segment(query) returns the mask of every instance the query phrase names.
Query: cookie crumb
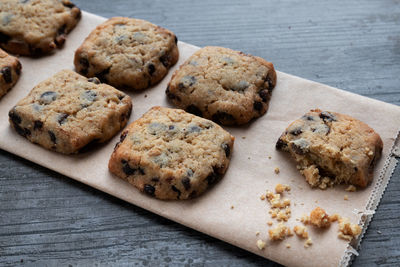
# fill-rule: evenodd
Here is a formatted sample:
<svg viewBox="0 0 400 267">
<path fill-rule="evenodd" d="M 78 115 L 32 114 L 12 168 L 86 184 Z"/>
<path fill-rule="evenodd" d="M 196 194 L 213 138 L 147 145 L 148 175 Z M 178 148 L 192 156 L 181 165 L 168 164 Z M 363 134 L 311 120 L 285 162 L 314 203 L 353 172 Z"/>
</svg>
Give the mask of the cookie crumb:
<svg viewBox="0 0 400 267">
<path fill-rule="evenodd" d="M 275 173 L 278 174 L 280 173 L 280 171 L 279 167 L 276 167 L 274 170 Z"/>
<path fill-rule="evenodd" d="M 270 227 L 271 225 L 272 227 L 273 223 L 272 221 L 268 221 L 267 223 Z"/>
<path fill-rule="evenodd" d="M 260 240 L 257 240 L 256 244 L 259 250 L 261 250 L 265 249 L 266 245 L 266 242 L 263 241 L 259 239 Z"/>
<path fill-rule="evenodd" d="M 233 204 L 230 208 L 230 209 L 234 209 L 234 208 Z"/>
<path fill-rule="evenodd" d="M 303 214 L 300 219 L 300 221 L 304 224 L 309 224 L 310 222 L 310 217 L 307 215 Z"/>
<path fill-rule="evenodd" d="M 279 194 L 283 193 L 285 191 L 289 192 L 291 189 L 291 187 L 287 185 L 284 185 L 279 183 L 279 184 L 276 185 L 275 190 L 276 193 Z"/>
<path fill-rule="evenodd" d="M 360 234 L 362 230 L 360 226 L 358 224 L 354 224 L 350 223 L 349 219 L 344 217 L 341 217 L 339 220 L 339 232 L 338 237 L 345 240 L 350 241 L 355 237 L 356 237 Z"/>
<path fill-rule="evenodd" d="M 306 227 L 301 225 L 296 225 L 293 229 L 293 230 L 296 234 L 298 236 L 304 239 L 308 238 L 309 236 L 307 230 L 306 232 Z"/>
<path fill-rule="evenodd" d="M 334 214 L 330 216 L 329 215 L 329 220 L 332 222 L 338 221 L 340 219 L 340 215 L 338 214 Z"/>
<path fill-rule="evenodd" d="M 317 206 L 310 214 L 310 220 L 311 224 L 317 227 L 322 228 L 330 226 L 330 221 L 329 216 L 322 208 L 318 207 Z"/>
<path fill-rule="evenodd" d="M 268 231 L 270 240 L 274 241 L 278 240 L 282 240 L 287 237 L 289 233 L 291 233 L 290 229 L 285 225 L 283 223 L 279 223 L 275 228 L 271 229 Z M 287 231 L 289 230 L 290 232 Z"/>
<path fill-rule="evenodd" d="M 268 159 L 271 159 L 273 157 L 269 156 L 268 155 Z"/>
<path fill-rule="evenodd" d="M 146 95 L 145 93 L 144 98 L 147 98 L 147 94 Z"/>
<path fill-rule="evenodd" d="M 344 200 L 348 200 L 348 198 L 349 200 L 348 195 L 344 195 Z"/>
<path fill-rule="evenodd" d="M 266 198 L 266 196 L 264 194 L 260 196 L 260 198 L 261 200 L 265 200 Z"/>
<path fill-rule="evenodd" d="M 242 139 L 246 139 L 246 136 L 242 136 Z"/>
<path fill-rule="evenodd" d="M 287 243 L 286 246 L 286 248 L 291 248 L 291 244 Z"/>
<path fill-rule="evenodd" d="M 256 233 L 256 236 L 259 236 L 260 234 L 260 232 L 258 230 Z"/>
<path fill-rule="evenodd" d="M 311 238 L 309 238 L 305 241 L 304 246 L 306 248 L 310 247 L 313 243 Z"/>
<path fill-rule="evenodd" d="M 350 185 L 344 190 L 350 192 L 355 192 L 356 191 L 356 187 L 354 185 Z"/>
</svg>

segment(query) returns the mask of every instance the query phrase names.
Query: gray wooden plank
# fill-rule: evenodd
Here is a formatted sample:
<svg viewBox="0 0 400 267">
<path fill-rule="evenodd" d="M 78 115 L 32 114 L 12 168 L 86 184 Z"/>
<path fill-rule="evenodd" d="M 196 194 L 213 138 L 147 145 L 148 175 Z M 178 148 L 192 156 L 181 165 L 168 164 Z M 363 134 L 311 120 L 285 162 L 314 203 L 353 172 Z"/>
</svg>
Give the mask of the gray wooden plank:
<svg viewBox="0 0 400 267">
<path fill-rule="evenodd" d="M 397 105 L 400 104 L 399 78 L 400 74 L 400 1 L 379 0 L 301 1 L 261 1 L 210 1 L 174 1 L 77 0 L 73 1 L 84 10 L 107 17 L 116 16 L 127 16 L 145 19 L 173 30 L 181 40 L 199 46 L 214 45 L 225 46 L 263 57 L 273 62 L 279 70 Z M 86 186 L 3 151 L 0 151 L 0 265 L 11 266 L 21 264 L 36 266 L 71 265 L 166 265 L 279 266 L 274 263 L 215 239 L 182 226 Z M 400 185 L 400 169 L 398 166 L 363 241 L 360 255 L 354 262 L 353 266 L 400 265 L 400 209 L 399 205 Z"/>
</svg>

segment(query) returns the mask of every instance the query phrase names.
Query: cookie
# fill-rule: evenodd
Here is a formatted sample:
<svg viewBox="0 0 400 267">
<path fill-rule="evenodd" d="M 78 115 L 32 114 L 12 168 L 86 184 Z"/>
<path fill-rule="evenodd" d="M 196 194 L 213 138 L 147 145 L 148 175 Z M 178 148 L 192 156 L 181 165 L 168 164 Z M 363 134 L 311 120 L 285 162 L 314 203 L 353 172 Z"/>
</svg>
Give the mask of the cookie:
<svg viewBox="0 0 400 267">
<path fill-rule="evenodd" d="M 138 90 L 147 88 L 159 82 L 167 73 L 170 67 L 176 63 L 179 57 L 177 45 L 177 39 L 174 33 L 166 29 L 143 20 L 130 18 L 118 17 L 114 17 L 101 24 L 93 31 L 90 34 L 76 51 L 74 61 L 75 67 L 78 72 L 88 77 L 97 77 L 104 82 L 119 88 Z"/>
<path fill-rule="evenodd" d="M 81 10 L 68 0 L 0 0 L 0 47 L 11 53 L 27 56 L 34 56 L 48 53 L 54 49 L 62 46 L 66 39 L 66 34 L 70 32 L 77 24 L 81 16 Z"/>
<path fill-rule="evenodd" d="M 190 114 L 182 110 L 159 107 L 153 107 L 139 119 L 128 126 L 123 132 L 113 152 L 109 162 L 109 170 L 117 176 L 126 180 L 145 193 L 160 199 L 189 199 L 201 194 L 224 174 L 228 167 L 233 148 L 234 138 L 229 133 L 213 122 Z"/>
<path fill-rule="evenodd" d="M 238 125 L 243 124 L 266 113 L 272 90 L 276 84 L 276 73 L 272 63 L 268 62 L 261 58 L 246 54 L 226 48 L 218 47 L 206 47 L 196 52 L 174 73 L 166 91 L 167 96 L 176 106 L 196 115 L 209 119 L 224 125 Z"/>
<path fill-rule="evenodd" d="M 21 64 L 17 58 L 9 55 L 1 49 L 0 50 L 0 98 L 8 92 L 15 84 L 18 80 L 21 73 L 21 68 L 22 68 Z"/>
<path fill-rule="evenodd" d="M 15 105 L 9 112 L 9 120 L 11 125 L 17 133 L 25 137 L 32 142 L 52 150 L 66 154 L 77 153 L 89 144 L 105 142 L 116 134 L 119 130 L 125 126 L 129 118 L 132 106 L 130 97 L 125 94 L 106 84 L 101 84 L 99 80 L 95 78 L 88 79 L 70 70 L 63 70 L 35 86 L 29 94 Z"/>
<path fill-rule="evenodd" d="M 371 128 L 366 124 L 350 116 L 333 112 L 323 111 L 316 109 L 307 113 L 299 119 L 291 123 L 279 139 L 276 144 L 277 149 L 289 152 L 294 158 L 298 165 L 297 167 L 312 187 L 318 187 L 322 189 L 335 184 L 349 184 L 361 187 L 365 187 L 372 181 L 374 168 L 381 155 L 383 144 L 379 135 Z"/>
</svg>

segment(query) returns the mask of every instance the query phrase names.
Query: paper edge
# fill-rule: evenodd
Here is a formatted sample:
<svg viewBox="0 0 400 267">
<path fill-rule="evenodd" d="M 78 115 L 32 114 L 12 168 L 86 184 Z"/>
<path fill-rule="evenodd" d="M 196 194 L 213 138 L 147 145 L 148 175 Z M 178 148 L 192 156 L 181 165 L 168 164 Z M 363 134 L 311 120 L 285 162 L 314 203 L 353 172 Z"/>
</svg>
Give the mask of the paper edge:
<svg viewBox="0 0 400 267">
<path fill-rule="evenodd" d="M 389 155 L 386 157 L 384 165 L 382 169 L 378 178 L 378 181 L 375 185 L 370 196 L 366 205 L 366 209 L 360 219 L 359 223 L 362 228 L 362 232 L 358 238 L 354 242 L 349 244 L 338 266 L 350 266 L 357 255 L 353 252 L 355 248 L 356 252 L 360 249 L 362 241 L 371 221 L 372 221 L 374 213 L 367 213 L 370 211 L 375 211 L 378 207 L 388 185 L 390 180 L 393 175 L 399 160 L 398 158 L 400 155 L 396 153 L 400 150 L 400 127 L 394 140 L 389 151 Z"/>
</svg>

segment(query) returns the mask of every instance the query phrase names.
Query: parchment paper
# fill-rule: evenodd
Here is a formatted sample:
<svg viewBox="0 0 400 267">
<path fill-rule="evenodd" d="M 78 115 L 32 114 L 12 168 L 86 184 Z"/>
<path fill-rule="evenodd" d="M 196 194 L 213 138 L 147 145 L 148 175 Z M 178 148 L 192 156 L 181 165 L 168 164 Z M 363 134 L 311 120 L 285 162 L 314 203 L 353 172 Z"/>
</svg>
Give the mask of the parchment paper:
<svg viewBox="0 0 400 267">
<path fill-rule="evenodd" d="M 348 263 L 350 257 L 345 257 L 348 243 L 337 238 L 337 224 L 333 224 L 328 230 L 318 231 L 308 228 L 314 244 L 308 250 L 303 247 L 304 241 L 295 236 L 281 242 L 268 242 L 265 250 L 260 251 L 255 244 L 258 239 L 267 240 L 269 213 L 269 204 L 258 197 L 268 189 L 272 190 L 278 182 L 291 185 L 292 189 L 286 196 L 292 200 L 292 217 L 288 223 L 291 227 L 300 223 L 295 220 L 304 213 L 308 213 L 317 206 L 321 206 L 329 213 L 337 212 L 355 222 L 368 222 L 369 218 L 353 212 L 355 210 L 363 211 L 369 208 L 375 208 L 389 179 L 396 162 L 389 158 L 391 150 L 398 133 L 400 122 L 400 107 L 371 99 L 279 72 L 277 85 L 274 90 L 267 114 L 242 127 L 226 127 L 236 138 L 230 166 L 224 178 L 205 194 L 193 200 L 187 201 L 160 201 L 146 196 L 124 181 L 110 174 L 107 168 L 108 160 L 120 134 L 109 142 L 90 152 L 81 155 L 67 156 L 46 150 L 17 135 L 10 127 L 8 121 L 8 112 L 13 105 L 30 91 L 33 86 L 64 68 L 73 69 L 73 55 L 75 50 L 95 26 L 104 21 L 103 18 L 84 12 L 81 21 L 68 37 L 64 48 L 52 55 L 37 59 L 21 58 L 23 69 L 21 78 L 17 84 L 0 102 L 0 148 L 15 154 L 138 206 L 262 256 L 289 266 L 335 266 Z M 348 114 L 367 123 L 380 134 L 384 143 L 383 155 L 376 168 L 374 182 L 368 188 L 353 193 L 345 192 L 343 187 L 325 190 L 312 190 L 295 168 L 295 164 L 287 154 L 275 151 L 275 142 L 290 122 L 299 117 L 312 108 L 318 108 Z M 153 105 L 170 106 L 165 97 L 165 89 L 173 71 L 198 48 L 179 41 L 180 59 L 164 80 L 156 86 L 139 93 L 129 93 L 133 98 L 133 113 L 129 121 L 136 120 Z M 281 171 L 278 175 L 274 173 L 275 167 L 279 167 Z M 344 200 L 345 193 L 349 196 L 349 201 Z M 291 244 L 291 249 L 286 248 L 287 243 Z"/>
</svg>

